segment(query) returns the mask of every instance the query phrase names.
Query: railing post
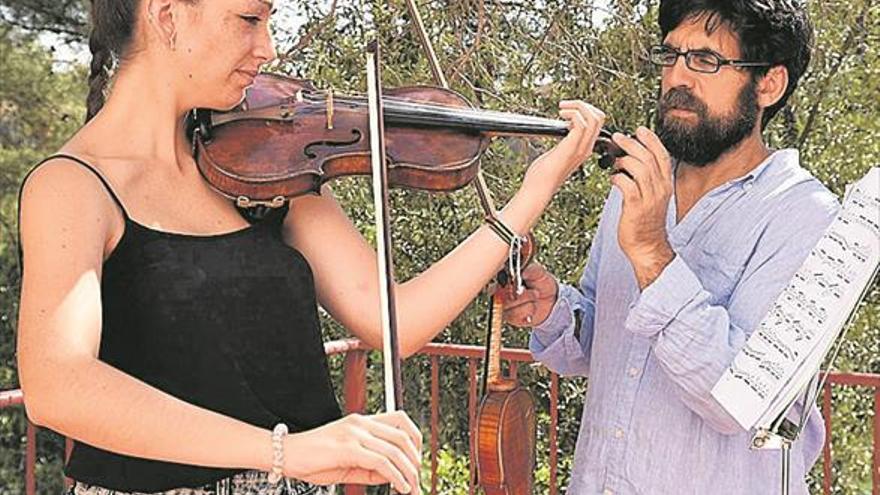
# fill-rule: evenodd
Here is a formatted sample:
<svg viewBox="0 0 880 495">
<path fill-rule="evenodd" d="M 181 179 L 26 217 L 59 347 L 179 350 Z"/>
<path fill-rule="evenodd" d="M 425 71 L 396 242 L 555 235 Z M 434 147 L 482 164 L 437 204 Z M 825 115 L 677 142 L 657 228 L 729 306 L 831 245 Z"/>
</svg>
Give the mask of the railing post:
<svg viewBox="0 0 880 495">
<path fill-rule="evenodd" d="M 469 392 L 468 397 L 469 437 L 470 449 L 469 472 L 469 494 L 474 495 L 476 488 L 475 484 L 476 476 L 477 448 L 475 435 L 477 416 L 477 387 L 476 383 L 477 367 L 476 359 L 468 358 Z"/>
<path fill-rule="evenodd" d="M 823 495 L 831 495 L 832 462 L 831 447 L 831 429 L 832 425 L 831 418 L 832 411 L 831 408 L 832 392 L 830 380 L 826 380 L 823 389 L 823 396 L 822 413 L 824 418 L 826 431 L 825 440 L 823 448 Z"/>
<path fill-rule="evenodd" d="M 30 420 L 26 420 L 26 444 L 25 467 L 25 486 L 27 495 L 36 495 L 36 479 L 35 475 L 36 461 L 36 427 Z"/>
<path fill-rule="evenodd" d="M 439 441 L 439 379 L 439 360 L 437 356 L 431 356 L 431 423 L 430 427 L 431 435 L 430 443 L 431 449 L 431 495 L 437 495 L 437 478 L 438 460 L 437 453 Z"/>
<path fill-rule="evenodd" d="M 73 442 L 71 438 L 65 436 L 65 446 L 64 465 L 66 465 L 72 451 L 73 446 Z M 73 484 L 73 480 L 65 476 L 64 479 L 64 485 L 67 489 Z"/>
<path fill-rule="evenodd" d="M 874 387 L 874 407 L 873 444 L 873 459 L 872 482 L 872 495 L 880 495 L 880 388 Z"/>
<path fill-rule="evenodd" d="M 550 495 L 556 495 L 558 492 L 558 471 L 558 443 L 557 439 L 558 433 L 558 421 L 559 379 L 557 373 L 551 372 L 550 404 L 549 405 L 550 410 L 549 453 L 550 470 L 549 491 Z"/>
<path fill-rule="evenodd" d="M 346 353 L 344 364 L 343 390 L 345 411 L 348 413 L 363 413 L 366 409 L 366 387 L 367 355 L 365 351 L 361 350 L 351 350 Z M 345 495 L 365 495 L 366 491 L 366 487 L 362 485 L 347 484 L 344 488 Z"/>
</svg>

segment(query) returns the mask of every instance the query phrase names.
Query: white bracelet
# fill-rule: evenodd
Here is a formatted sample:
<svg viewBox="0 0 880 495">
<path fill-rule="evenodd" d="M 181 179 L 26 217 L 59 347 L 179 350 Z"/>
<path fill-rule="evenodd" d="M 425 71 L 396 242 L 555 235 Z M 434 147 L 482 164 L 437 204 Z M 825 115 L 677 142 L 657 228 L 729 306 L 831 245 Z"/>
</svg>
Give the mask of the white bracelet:
<svg viewBox="0 0 880 495">
<path fill-rule="evenodd" d="M 272 458 L 272 465 L 271 470 L 268 475 L 268 481 L 272 484 L 276 484 L 281 481 L 282 477 L 284 462 L 284 449 L 283 442 L 288 433 L 288 427 L 283 423 L 278 423 L 273 429 L 271 435 L 272 449 L 273 453 Z"/>
</svg>

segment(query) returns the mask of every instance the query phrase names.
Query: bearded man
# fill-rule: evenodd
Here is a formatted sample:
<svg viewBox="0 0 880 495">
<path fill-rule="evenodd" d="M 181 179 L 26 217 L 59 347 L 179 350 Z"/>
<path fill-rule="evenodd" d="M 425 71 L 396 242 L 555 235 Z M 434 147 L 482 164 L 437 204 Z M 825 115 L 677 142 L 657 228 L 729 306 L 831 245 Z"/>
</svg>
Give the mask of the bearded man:
<svg viewBox="0 0 880 495">
<path fill-rule="evenodd" d="M 651 48 L 650 60 L 662 69 L 656 133 L 639 127 L 632 137 L 616 134 L 613 140 L 629 154 L 617 160 L 613 182 L 579 287 L 559 284 L 543 267 L 531 266 L 524 274 L 527 291 L 506 306 L 505 320 L 518 326 L 533 326 L 529 346 L 534 357 L 559 374 L 589 376 L 588 387 L 568 494 L 751 495 L 778 493 L 780 476 L 779 452 L 749 450 L 751 433 L 738 426 L 709 393 L 834 217 L 839 206 L 833 195 L 799 165 L 799 154 L 795 149 L 771 150 L 761 132 L 794 91 L 809 62 L 812 31 L 803 8 L 789 0 L 663 0 L 659 16 L 662 43 Z M 804 476 L 818 457 L 825 432 L 815 404 L 805 430 L 792 449 L 792 493 L 807 494 Z"/>
</svg>

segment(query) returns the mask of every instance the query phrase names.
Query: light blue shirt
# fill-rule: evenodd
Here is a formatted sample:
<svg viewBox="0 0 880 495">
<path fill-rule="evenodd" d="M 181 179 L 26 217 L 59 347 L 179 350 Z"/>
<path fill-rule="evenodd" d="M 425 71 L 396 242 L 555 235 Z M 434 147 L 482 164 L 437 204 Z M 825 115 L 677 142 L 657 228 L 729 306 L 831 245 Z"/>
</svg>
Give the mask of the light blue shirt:
<svg viewBox="0 0 880 495">
<path fill-rule="evenodd" d="M 614 187 L 606 203 L 579 288 L 560 284 L 560 296 L 548 319 L 532 331 L 529 348 L 536 359 L 562 375 L 589 376 L 588 385 L 568 494 L 663 495 L 775 495 L 781 491 L 781 452 L 749 450 L 752 433 L 741 428 L 709 394 L 713 387 L 834 218 L 839 206 L 835 197 L 799 165 L 797 150 L 779 150 L 748 174 L 720 186 L 703 196 L 678 224 L 674 196 L 669 203 L 666 223 L 669 242 L 677 255 L 654 282 L 641 293 L 630 263 L 619 247 L 617 233 L 623 195 Z M 824 439 L 823 421 L 814 404 L 807 426 L 792 448 L 792 494 L 807 494 L 804 477 L 817 458 Z M 574 311 L 582 317 L 577 338 Z"/>
</svg>

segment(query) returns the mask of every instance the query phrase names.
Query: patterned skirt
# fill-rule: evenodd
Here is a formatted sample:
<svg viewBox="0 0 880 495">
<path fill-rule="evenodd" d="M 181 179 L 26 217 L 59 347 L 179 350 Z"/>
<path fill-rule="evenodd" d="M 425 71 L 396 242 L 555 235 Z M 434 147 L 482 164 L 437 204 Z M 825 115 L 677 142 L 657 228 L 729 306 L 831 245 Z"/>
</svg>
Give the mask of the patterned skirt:
<svg viewBox="0 0 880 495">
<path fill-rule="evenodd" d="M 75 481 L 66 495 L 334 495 L 336 491 L 334 486 L 319 486 L 292 479 L 285 479 L 276 484 L 269 483 L 267 473 L 260 471 L 246 471 L 224 479 L 210 485 L 198 488 L 183 488 L 148 494 L 140 492 L 125 492 L 112 490 Z"/>
</svg>

